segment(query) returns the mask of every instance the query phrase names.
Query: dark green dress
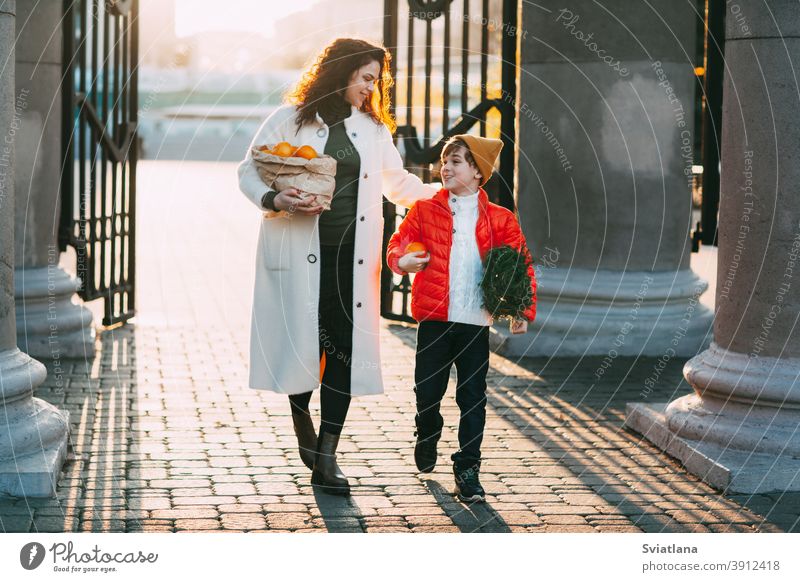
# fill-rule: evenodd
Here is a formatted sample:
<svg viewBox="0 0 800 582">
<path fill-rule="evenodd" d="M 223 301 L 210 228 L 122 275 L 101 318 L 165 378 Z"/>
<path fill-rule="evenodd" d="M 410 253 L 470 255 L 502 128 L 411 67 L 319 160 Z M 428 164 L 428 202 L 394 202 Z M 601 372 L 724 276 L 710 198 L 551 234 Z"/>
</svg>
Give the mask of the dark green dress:
<svg viewBox="0 0 800 582">
<path fill-rule="evenodd" d="M 343 119 L 351 115 L 351 105 L 345 101 L 339 99 L 320 107 L 319 113 L 329 128 L 329 134 L 324 153 L 333 157 L 337 162 L 334 192 L 331 203 L 331 208 L 320 215 L 319 223 L 320 255 L 321 253 L 319 314 L 320 350 L 326 350 L 329 360 L 333 354 L 347 356 L 345 361 L 349 361 L 352 350 L 353 266 L 358 191 L 360 168 L 360 157 L 347 134 Z"/>
</svg>

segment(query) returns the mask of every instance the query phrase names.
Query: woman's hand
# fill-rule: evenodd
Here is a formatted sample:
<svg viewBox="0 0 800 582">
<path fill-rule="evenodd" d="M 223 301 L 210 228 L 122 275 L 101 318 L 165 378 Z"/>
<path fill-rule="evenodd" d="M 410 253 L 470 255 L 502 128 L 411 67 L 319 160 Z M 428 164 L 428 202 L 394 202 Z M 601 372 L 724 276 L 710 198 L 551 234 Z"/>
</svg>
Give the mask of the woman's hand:
<svg viewBox="0 0 800 582">
<path fill-rule="evenodd" d="M 527 332 L 528 323 L 527 320 L 516 318 L 511 321 L 510 330 L 512 334 L 523 334 Z"/>
<path fill-rule="evenodd" d="M 398 262 L 398 267 L 402 270 L 408 273 L 416 273 L 425 268 L 426 264 L 430 261 L 430 257 L 426 251 L 414 251 L 416 252 L 409 253 L 401 257 Z"/>
<path fill-rule="evenodd" d="M 300 191 L 295 188 L 287 188 L 275 196 L 273 203 L 276 209 L 282 211 L 286 211 L 291 214 L 298 213 L 302 215 L 315 215 L 319 214 L 324 210 L 321 205 L 316 204 L 316 198 L 312 195 L 305 195 Z"/>
</svg>

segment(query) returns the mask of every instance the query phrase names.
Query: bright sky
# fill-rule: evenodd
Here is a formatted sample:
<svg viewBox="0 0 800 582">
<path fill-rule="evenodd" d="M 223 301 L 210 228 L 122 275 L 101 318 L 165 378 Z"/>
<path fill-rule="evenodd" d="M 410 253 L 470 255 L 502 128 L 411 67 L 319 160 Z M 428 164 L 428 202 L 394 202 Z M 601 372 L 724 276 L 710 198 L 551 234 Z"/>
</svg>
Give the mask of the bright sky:
<svg viewBox="0 0 800 582">
<path fill-rule="evenodd" d="M 273 25 L 275 21 L 291 13 L 303 10 L 311 6 L 317 0 L 225 0 L 221 3 L 217 0 L 176 0 L 176 35 L 182 37 L 209 30 L 231 30 L 260 32 L 268 36 L 272 33 Z"/>
</svg>

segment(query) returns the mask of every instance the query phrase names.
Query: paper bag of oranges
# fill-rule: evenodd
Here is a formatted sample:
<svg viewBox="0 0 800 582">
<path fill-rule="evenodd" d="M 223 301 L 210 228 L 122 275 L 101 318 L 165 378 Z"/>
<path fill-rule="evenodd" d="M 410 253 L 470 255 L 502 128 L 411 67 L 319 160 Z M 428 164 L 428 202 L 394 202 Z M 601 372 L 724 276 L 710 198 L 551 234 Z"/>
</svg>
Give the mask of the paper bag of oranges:
<svg viewBox="0 0 800 582">
<path fill-rule="evenodd" d="M 307 195 L 314 195 L 317 203 L 329 210 L 335 186 L 336 160 L 328 155 L 319 155 L 311 146 L 305 145 L 297 147 L 287 142 L 280 142 L 280 144 L 256 146 L 252 148 L 252 156 L 261 179 L 273 190 L 279 192 L 288 188 L 295 188 Z"/>
</svg>

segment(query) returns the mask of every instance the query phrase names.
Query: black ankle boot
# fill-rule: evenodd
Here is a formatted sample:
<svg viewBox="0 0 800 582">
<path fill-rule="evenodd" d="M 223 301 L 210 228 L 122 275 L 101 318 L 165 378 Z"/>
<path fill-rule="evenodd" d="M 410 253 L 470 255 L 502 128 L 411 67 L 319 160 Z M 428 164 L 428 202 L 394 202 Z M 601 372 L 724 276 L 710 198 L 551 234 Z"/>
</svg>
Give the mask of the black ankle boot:
<svg viewBox="0 0 800 582">
<path fill-rule="evenodd" d="M 299 410 L 294 406 L 291 407 L 294 430 L 298 443 L 300 457 L 304 464 L 312 471 L 314 466 L 315 453 L 317 449 L 317 435 L 309 412 Z"/>
<path fill-rule="evenodd" d="M 329 494 L 346 496 L 350 495 L 349 482 L 336 463 L 336 450 L 338 446 L 340 435 L 328 433 L 323 433 L 318 440 L 318 451 L 311 479 L 311 484 L 320 487 L 322 491 Z"/>
</svg>

